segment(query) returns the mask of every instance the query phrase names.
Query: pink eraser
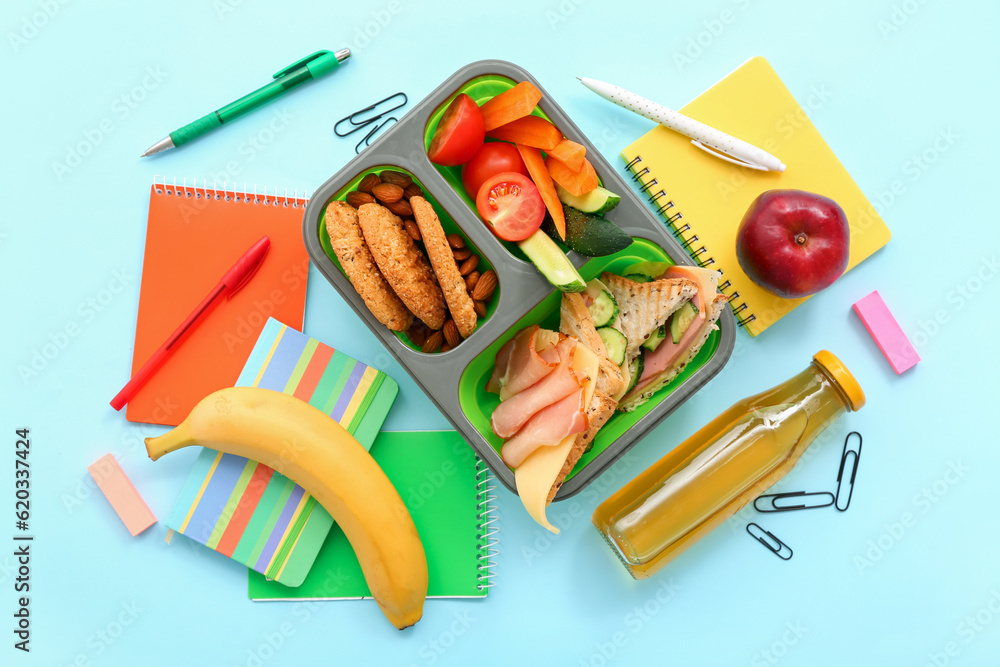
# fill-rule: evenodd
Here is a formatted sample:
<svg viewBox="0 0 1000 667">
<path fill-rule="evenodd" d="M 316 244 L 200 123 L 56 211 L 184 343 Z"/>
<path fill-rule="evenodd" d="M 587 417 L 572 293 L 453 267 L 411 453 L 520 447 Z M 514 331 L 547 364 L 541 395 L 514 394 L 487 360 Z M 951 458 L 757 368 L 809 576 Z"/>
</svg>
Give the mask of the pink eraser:
<svg viewBox="0 0 1000 667">
<path fill-rule="evenodd" d="M 877 291 L 873 292 L 855 303 L 853 308 L 896 373 L 901 374 L 920 361 L 920 357 L 902 330 Z"/>
<path fill-rule="evenodd" d="M 113 455 L 109 453 L 90 465 L 88 469 L 93 478 L 129 531 L 135 537 L 158 521 L 125 473 Z"/>
</svg>

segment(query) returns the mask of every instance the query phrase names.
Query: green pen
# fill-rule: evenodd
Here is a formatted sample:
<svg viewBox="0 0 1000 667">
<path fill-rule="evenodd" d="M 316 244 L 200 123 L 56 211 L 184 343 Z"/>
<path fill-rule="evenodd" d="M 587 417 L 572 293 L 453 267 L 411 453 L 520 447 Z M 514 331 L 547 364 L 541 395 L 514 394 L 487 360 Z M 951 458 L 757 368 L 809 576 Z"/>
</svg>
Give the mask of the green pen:
<svg viewBox="0 0 1000 667">
<path fill-rule="evenodd" d="M 335 70 L 341 63 L 350 57 L 350 50 L 345 48 L 334 53 L 324 50 L 318 51 L 296 62 L 273 75 L 274 81 L 205 116 L 174 131 L 151 147 L 140 156 L 143 157 L 164 151 L 184 144 L 261 106 L 288 91 L 302 84 Z"/>
</svg>

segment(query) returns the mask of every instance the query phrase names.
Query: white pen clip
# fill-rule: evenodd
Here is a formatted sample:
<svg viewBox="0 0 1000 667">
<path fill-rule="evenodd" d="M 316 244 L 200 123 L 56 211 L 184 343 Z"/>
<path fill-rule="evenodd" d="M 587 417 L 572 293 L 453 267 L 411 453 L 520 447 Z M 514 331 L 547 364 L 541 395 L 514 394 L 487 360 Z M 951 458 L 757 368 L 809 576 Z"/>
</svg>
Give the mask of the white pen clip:
<svg viewBox="0 0 1000 667">
<path fill-rule="evenodd" d="M 767 168 L 759 164 L 746 161 L 731 155 L 713 147 L 708 146 L 697 140 L 692 139 L 691 143 L 695 146 L 716 157 L 740 166 L 761 171 L 769 171 Z"/>
</svg>

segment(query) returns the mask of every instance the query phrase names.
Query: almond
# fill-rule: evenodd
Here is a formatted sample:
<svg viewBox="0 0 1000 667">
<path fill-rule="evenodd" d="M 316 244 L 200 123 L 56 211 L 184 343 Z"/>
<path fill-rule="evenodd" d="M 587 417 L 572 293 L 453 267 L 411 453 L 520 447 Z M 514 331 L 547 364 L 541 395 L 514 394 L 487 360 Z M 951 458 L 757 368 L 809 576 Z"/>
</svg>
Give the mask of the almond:
<svg viewBox="0 0 1000 667">
<path fill-rule="evenodd" d="M 411 197 L 416 196 L 423 197 L 424 194 L 421 188 L 415 183 L 411 183 L 404 187 L 404 198 L 408 199 Z"/>
<path fill-rule="evenodd" d="M 387 204 L 399 201 L 402 197 L 403 189 L 398 185 L 391 183 L 383 183 L 376 185 L 371 189 L 371 194 L 380 201 Z"/>
<path fill-rule="evenodd" d="M 442 331 L 448 346 L 452 348 L 456 347 L 461 341 L 461 337 L 457 328 L 455 321 L 450 319 L 444 323 Z"/>
<path fill-rule="evenodd" d="M 440 331 L 434 331 L 425 341 L 420 349 L 424 353 L 433 353 L 439 350 L 444 341 L 444 334 Z"/>
<path fill-rule="evenodd" d="M 467 248 L 458 248 L 453 250 L 454 258 L 455 256 L 456 261 L 460 262 L 465 260 L 472 255 L 472 251 Z"/>
<path fill-rule="evenodd" d="M 443 353 L 448 351 L 453 348 L 446 343 L 444 344 L 443 344 L 439 350 L 439 352 Z"/>
<path fill-rule="evenodd" d="M 471 294 L 476 284 L 480 278 L 480 273 L 477 271 L 472 271 L 465 279 L 467 291 Z"/>
<path fill-rule="evenodd" d="M 488 301 L 493 294 L 496 288 L 498 283 L 495 271 L 489 270 L 482 274 L 476 283 L 471 295 L 474 300 L 483 302 Z"/>
<path fill-rule="evenodd" d="M 447 234 L 447 240 L 451 248 L 455 249 L 459 249 L 464 248 L 466 244 L 463 238 L 457 233 Z"/>
<path fill-rule="evenodd" d="M 473 254 L 463 261 L 459 268 L 460 275 L 466 276 L 474 270 L 478 264 L 479 260 L 479 256 Z"/>
<path fill-rule="evenodd" d="M 351 206 L 357 209 L 362 205 L 368 203 L 375 203 L 375 198 L 369 193 L 358 191 L 350 191 L 345 197 L 345 201 Z"/>
<path fill-rule="evenodd" d="M 421 321 L 417 320 L 413 324 L 408 331 L 408 336 L 411 342 L 415 345 L 422 346 L 426 340 L 427 336 L 427 329 Z"/>
<path fill-rule="evenodd" d="M 482 318 L 486 318 L 486 306 L 485 302 L 481 301 L 475 301 L 474 299 L 473 303 L 475 311 L 478 317 Z"/>
<path fill-rule="evenodd" d="M 400 199 L 393 202 L 385 202 L 385 207 L 395 214 L 403 218 L 412 216 L 413 212 L 409 203 L 405 199 Z"/>
<path fill-rule="evenodd" d="M 403 221 L 403 223 L 406 230 L 413 240 L 419 242 L 421 239 L 420 231 L 414 220 L 407 219 Z"/>
<path fill-rule="evenodd" d="M 413 182 L 412 177 L 407 174 L 393 170 L 384 170 L 379 175 L 383 183 L 389 183 L 397 185 L 401 188 L 406 188 Z"/>
<path fill-rule="evenodd" d="M 382 182 L 380 178 L 376 173 L 369 173 L 362 178 L 357 187 L 358 192 L 370 193 L 375 186 Z"/>
</svg>

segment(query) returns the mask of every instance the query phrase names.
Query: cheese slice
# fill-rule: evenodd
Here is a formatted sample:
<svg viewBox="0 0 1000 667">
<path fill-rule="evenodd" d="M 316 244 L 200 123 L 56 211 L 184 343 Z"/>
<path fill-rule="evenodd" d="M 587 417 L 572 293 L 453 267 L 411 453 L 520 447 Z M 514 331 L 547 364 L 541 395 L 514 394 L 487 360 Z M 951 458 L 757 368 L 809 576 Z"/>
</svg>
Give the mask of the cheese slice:
<svg viewBox="0 0 1000 667">
<path fill-rule="evenodd" d="M 623 364 L 619 368 L 620 372 L 622 373 L 623 381 L 621 388 L 617 394 L 612 397 L 616 402 L 620 402 L 624 396 L 628 393 L 629 389 L 632 385 L 631 378 L 631 368 L 626 357 L 626 359 Z"/>
<path fill-rule="evenodd" d="M 515 471 L 515 482 L 519 497 L 533 519 L 551 532 L 558 534 L 559 530 L 546 519 L 547 496 L 580 433 L 565 437 L 559 444 L 540 446 Z M 584 405 L 589 406 L 594 394 L 599 367 L 599 360 L 595 353 L 582 344 L 577 344 L 574 353 L 573 369 L 579 374 L 587 376 L 584 385 Z"/>
</svg>

